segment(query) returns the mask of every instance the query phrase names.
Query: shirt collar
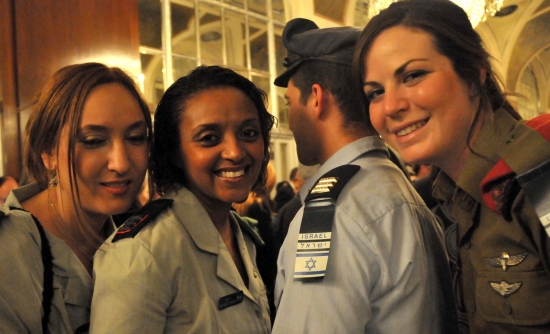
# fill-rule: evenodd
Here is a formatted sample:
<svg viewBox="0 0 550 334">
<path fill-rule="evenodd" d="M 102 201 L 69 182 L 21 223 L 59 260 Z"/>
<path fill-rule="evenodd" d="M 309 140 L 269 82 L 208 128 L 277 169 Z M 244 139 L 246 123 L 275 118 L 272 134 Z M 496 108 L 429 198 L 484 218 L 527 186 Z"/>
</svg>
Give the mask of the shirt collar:
<svg viewBox="0 0 550 334">
<path fill-rule="evenodd" d="M 443 172 L 437 177 L 434 183 L 434 197 L 447 201 L 454 194 L 452 189 L 456 186 L 461 188 L 478 202 L 482 202 L 480 187 L 481 182 L 485 176 L 497 162 L 499 158 L 498 149 L 505 141 L 509 133 L 513 126 L 517 121 L 510 116 L 504 109 L 500 109 L 494 112 L 493 118 L 485 123 L 481 128 L 472 147 L 472 152 L 470 152 L 465 164 L 455 184 L 451 178 Z"/>
<path fill-rule="evenodd" d="M 377 136 L 368 136 L 356 140 L 343 147 L 331 156 L 318 170 L 314 175 L 307 180 L 300 190 L 299 195 L 300 200 L 303 202 L 312 186 L 313 186 L 322 175 L 335 168 L 343 165 L 350 164 L 361 156 L 370 152 L 377 151 L 384 152 L 387 157 L 389 156 L 385 143 L 381 137 Z"/>
</svg>

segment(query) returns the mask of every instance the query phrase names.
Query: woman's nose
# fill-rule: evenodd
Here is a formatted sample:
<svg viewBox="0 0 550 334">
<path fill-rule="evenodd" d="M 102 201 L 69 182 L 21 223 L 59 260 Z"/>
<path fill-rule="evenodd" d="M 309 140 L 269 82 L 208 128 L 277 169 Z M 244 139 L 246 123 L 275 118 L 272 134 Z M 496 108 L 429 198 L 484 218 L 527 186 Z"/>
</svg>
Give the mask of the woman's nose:
<svg viewBox="0 0 550 334">
<path fill-rule="evenodd" d="M 388 117 L 393 117 L 400 113 L 408 108 L 408 103 L 406 97 L 401 90 L 397 89 L 386 89 L 384 93 L 383 100 L 383 110 L 384 114 Z"/>
<path fill-rule="evenodd" d="M 130 168 L 131 163 L 130 160 L 129 153 L 124 143 L 117 143 L 115 142 L 112 146 L 109 154 L 108 169 L 116 172 L 119 174 L 123 174 L 127 172 Z"/>
<path fill-rule="evenodd" d="M 224 145 L 222 153 L 222 158 L 234 161 L 239 161 L 244 158 L 246 154 L 244 149 L 242 146 L 242 142 L 236 138 L 229 138 L 224 141 L 223 145 Z"/>
</svg>

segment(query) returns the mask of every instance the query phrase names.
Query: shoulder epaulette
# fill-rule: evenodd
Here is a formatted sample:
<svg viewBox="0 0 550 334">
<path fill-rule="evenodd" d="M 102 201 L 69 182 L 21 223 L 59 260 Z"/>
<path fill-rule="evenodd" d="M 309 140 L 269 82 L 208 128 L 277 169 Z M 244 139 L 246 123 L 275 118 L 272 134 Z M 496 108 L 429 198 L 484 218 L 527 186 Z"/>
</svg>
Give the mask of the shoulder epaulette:
<svg viewBox="0 0 550 334">
<path fill-rule="evenodd" d="M 528 170 L 519 172 L 513 168 L 512 161 L 506 161 L 502 157 L 484 178 L 481 183 L 481 192 L 484 203 L 489 209 L 502 215 L 505 220 L 512 221 L 512 205 L 515 198 L 522 188 L 533 205 L 538 216 L 548 235 L 550 236 L 550 161 L 544 161 Z M 541 115 L 530 120 L 524 123 L 539 135 L 538 142 L 548 147 L 548 142 L 550 142 L 550 115 Z"/>
<path fill-rule="evenodd" d="M 332 230 L 334 220 L 336 205 L 336 200 L 345 186 L 351 179 L 356 172 L 360 170 L 360 166 L 354 165 L 343 165 L 331 170 L 323 175 L 310 190 L 305 200 L 305 206 L 299 232 L 295 265 L 294 278 L 306 281 L 323 279 L 326 272 L 329 258 Z"/>
<path fill-rule="evenodd" d="M 128 238 L 134 238 L 141 229 L 150 222 L 161 212 L 170 206 L 174 201 L 170 199 L 159 199 L 150 202 L 141 208 L 132 216 L 125 221 L 120 227 L 113 238 L 111 242 L 115 242 L 121 239 Z"/>
<path fill-rule="evenodd" d="M 354 165 L 344 165 L 333 169 L 321 176 L 310 190 L 305 200 L 307 202 L 314 199 L 321 198 L 329 198 L 336 199 L 347 183 L 360 168 L 360 166 Z"/>
</svg>

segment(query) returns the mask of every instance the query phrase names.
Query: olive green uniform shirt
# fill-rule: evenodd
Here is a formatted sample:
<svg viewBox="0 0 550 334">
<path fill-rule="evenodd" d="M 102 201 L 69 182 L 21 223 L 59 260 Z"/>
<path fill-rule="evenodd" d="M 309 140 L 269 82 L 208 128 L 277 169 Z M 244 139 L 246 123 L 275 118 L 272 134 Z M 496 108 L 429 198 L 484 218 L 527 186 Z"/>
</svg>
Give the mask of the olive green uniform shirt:
<svg viewBox="0 0 550 334">
<path fill-rule="evenodd" d="M 455 184 L 446 174 L 440 173 L 434 185 L 434 196 L 446 202 L 451 213 L 457 222 L 455 237 L 447 238 L 448 248 L 458 250 L 458 269 L 456 273 L 455 289 L 460 309 L 466 313 L 471 333 L 550 333 L 550 240 L 524 192 L 520 190 L 511 207 L 512 221 L 505 220 L 502 215 L 492 211 L 483 203 L 480 187 L 482 180 L 501 157 L 517 172 L 522 173 L 550 158 L 550 149 L 544 138 L 524 124 L 515 120 L 505 110 L 497 110 L 493 121 L 484 125 L 479 134 L 463 170 Z M 514 261 L 506 260 L 507 266 L 502 265 L 504 253 L 522 260 L 514 266 Z"/>
</svg>

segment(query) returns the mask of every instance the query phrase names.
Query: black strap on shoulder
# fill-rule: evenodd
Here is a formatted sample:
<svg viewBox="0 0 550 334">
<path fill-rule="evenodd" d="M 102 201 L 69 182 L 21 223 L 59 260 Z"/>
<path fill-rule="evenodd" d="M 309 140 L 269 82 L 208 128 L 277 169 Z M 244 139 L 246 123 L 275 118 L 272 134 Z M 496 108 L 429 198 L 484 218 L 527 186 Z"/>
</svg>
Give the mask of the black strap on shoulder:
<svg viewBox="0 0 550 334">
<path fill-rule="evenodd" d="M 53 282 L 53 258 L 49 241 L 46 236 L 43 227 L 35 216 L 31 214 L 39 233 L 41 241 L 41 254 L 44 270 L 43 277 L 44 275 L 42 305 L 44 313 L 42 320 L 42 325 L 43 333 L 49 333 L 48 327 L 50 312 L 51 314 L 51 305 L 54 293 Z M 27 212 L 26 210 L 16 207 L 10 207 L 11 210 L 18 210 Z"/>
<path fill-rule="evenodd" d="M 360 166 L 354 165 L 343 165 L 331 170 L 323 175 L 309 192 L 305 200 L 305 206 L 300 228 L 296 256 L 294 278 L 306 281 L 322 279 L 325 275 L 329 257 L 332 228 L 333 224 L 337 198 L 348 182 L 360 168 Z"/>
<path fill-rule="evenodd" d="M 538 216 L 548 236 L 550 237 L 550 161 L 547 161 L 516 177 L 522 188 L 524 189 L 527 196 L 533 205 Z"/>
<path fill-rule="evenodd" d="M 170 206 L 174 201 L 170 199 L 159 199 L 150 202 L 137 211 L 134 215 L 127 219 L 120 227 L 111 241 L 114 242 L 126 238 L 133 238 L 137 235 L 140 230 L 150 222 L 161 212 Z"/>
<path fill-rule="evenodd" d="M 76 329 L 74 334 L 84 334 L 89 332 L 90 324 L 89 322 L 80 326 Z"/>
</svg>

